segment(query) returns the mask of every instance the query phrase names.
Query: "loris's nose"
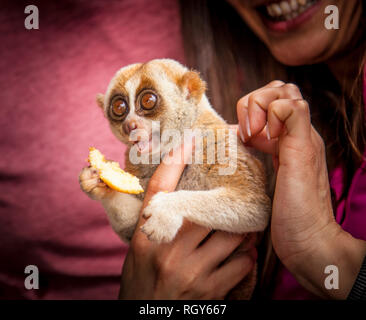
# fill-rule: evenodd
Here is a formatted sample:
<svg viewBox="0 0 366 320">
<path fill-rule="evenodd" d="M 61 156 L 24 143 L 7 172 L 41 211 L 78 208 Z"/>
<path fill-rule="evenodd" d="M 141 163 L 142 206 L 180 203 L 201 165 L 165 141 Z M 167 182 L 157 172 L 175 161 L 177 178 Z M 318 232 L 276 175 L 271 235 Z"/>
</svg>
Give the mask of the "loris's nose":
<svg viewBox="0 0 366 320">
<path fill-rule="evenodd" d="M 131 121 L 126 121 L 124 122 L 122 128 L 123 126 L 123 130 L 128 136 L 133 130 L 137 129 L 138 125 L 137 127 L 137 122 L 134 120 L 129 120 Z"/>
</svg>

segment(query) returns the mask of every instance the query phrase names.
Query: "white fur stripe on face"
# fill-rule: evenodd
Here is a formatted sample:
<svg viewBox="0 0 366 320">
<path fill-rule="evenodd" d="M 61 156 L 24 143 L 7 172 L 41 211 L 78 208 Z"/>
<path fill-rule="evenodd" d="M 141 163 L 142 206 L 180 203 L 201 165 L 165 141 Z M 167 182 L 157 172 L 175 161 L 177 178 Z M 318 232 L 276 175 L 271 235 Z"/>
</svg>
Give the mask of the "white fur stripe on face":
<svg viewBox="0 0 366 320">
<path fill-rule="evenodd" d="M 141 80 L 139 74 L 135 73 L 131 78 L 127 80 L 124 86 L 127 91 L 129 94 L 129 107 L 130 109 L 128 117 L 131 114 L 135 114 L 135 100 L 136 90 L 140 84 Z M 140 63 L 130 65 L 122 68 L 116 72 L 116 73 L 110 82 L 107 89 L 105 96 L 104 104 L 107 108 L 111 97 L 110 96 L 113 89 L 116 85 L 119 80 L 120 76 L 124 73 L 129 71 L 129 69 L 135 68 L 136 65 L 140 65 Z"/>
<path fill-rule="evenodd" d="M 126 81 L 125 86 L 124 86 L 126 90 L 129 94 L 129 106 L 130 110 L 128 116 L 136 114 L 135 113 L 135 103 L 136 91 L 141 82 L 141 76 L 138 74 L 133 75 L 130 79 Z"/>
</svg>

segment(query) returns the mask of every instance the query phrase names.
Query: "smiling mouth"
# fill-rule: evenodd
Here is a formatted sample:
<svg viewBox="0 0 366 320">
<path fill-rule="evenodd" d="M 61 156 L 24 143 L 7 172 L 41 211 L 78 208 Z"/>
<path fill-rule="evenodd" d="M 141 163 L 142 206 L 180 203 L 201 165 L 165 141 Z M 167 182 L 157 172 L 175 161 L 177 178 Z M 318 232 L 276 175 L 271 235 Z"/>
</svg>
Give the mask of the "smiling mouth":
<svg viewBox="0 0 366 320">
<path fill-rule="evenodd" d="M 279 22 L 284 22 L 293 20 L 297 18 L 316 4 L 321 0 L 286 0 L 288 1 L 283 1 L 272 3 L 258 7 L 258 11 L 268 20 L 274 23 Z"/>
</svg>

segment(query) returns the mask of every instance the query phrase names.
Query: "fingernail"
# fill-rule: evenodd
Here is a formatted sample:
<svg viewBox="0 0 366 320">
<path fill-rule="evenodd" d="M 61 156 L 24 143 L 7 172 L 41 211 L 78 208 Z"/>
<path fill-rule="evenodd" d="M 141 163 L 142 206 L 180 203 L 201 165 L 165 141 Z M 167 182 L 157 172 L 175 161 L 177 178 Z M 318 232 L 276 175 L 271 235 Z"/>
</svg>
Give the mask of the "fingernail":
<svg viewBox="0 0 366 320">
<path fill-rule="evenodd" d="M 268 124 L 266 126 L 266 131 L 267 139 L 270 140 L 271 140 L 271 137 L 270 136 Z"/>
<path fill-rule="evenodd" d="M 251 132 L 249 118 L 247 114 L 246 117 L 246 128 L 248 137 L 251 137 Z"/>
<path fill-rule="evenodd" d="M 245 143 L 245 138 L 243 133 L 242 130 L 241 126 L 239 124 L 239 131 L 240 137 L 243 143 L 244 141 Z"/>
</svg>

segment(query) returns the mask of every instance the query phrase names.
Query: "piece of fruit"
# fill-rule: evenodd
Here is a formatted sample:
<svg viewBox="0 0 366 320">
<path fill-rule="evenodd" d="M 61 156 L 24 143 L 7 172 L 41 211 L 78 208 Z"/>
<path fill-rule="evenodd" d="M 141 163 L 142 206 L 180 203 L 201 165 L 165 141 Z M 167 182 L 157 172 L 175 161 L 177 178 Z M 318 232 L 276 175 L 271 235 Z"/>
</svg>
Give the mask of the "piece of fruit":
<svg viewBox="0 0 366 320">
<path fill-rule="evenodd" d="M 144 191 L 139 182 L 139 179 L 133 175 L 121 169 L 118 162 L 111 161 L 107 161 L 102 153 L 94 147 L 89 147 L 89 156 L 88 161 L 92 167 L 98 170 L 100 178 L 111 188 L 115 190 L 120 192 L 134 194 L 138 194 L 144 192 Z"/>
</svg>

